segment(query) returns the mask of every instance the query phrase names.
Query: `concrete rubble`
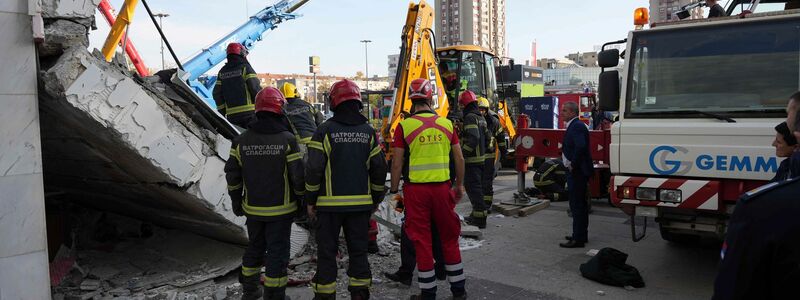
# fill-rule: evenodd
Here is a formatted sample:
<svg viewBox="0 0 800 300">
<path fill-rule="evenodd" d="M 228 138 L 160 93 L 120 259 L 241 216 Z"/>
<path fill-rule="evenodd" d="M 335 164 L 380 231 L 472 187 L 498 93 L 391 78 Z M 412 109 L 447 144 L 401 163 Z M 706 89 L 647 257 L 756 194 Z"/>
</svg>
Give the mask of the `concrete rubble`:
<svg viewBox="0 0 800 300">
<path fill-rule="evenodd" d="M 89 1 L 42 1 L 47 15 L 46 31 L 57 34 L 49 36 L 44 48 L 64 47 L 59 55 L 57 51 L 42 54 L 42 70 L 40 74 L 40 102 L 45 180 L 48 189 L 83 195 L 82 200 L 90 206 L 142 219 L 166 227 L 186 230 L 224 241 L 245 243 L 246 235 L 242 227 L 245 218 L 236 218 L 230 209 L 223 169 L 231 142 L 226 137 L 211 130 L 182 108 L 180 96 L 167 84 L 158 83 L 157 77 L 139 80 L 128 71 L 107 63 L 96 54 L 89 53 L 83 40 L 72 37 L 81 36 L 86 39 L 86 28 L 78 24 L 92 18 L 96 4 Z"/>
</svg>

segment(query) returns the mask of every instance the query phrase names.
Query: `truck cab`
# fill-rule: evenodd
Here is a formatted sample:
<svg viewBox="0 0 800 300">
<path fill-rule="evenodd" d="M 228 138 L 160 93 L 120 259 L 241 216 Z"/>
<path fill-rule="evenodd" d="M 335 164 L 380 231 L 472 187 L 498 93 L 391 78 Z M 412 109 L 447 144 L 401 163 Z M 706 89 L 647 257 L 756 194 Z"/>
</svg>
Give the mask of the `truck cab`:
<svg viewBox="0 0 800 300">
<path fill-rule="evenodd" d="M 610 190 L 612 202 L 630 215 L 655 218 L 664 240 L 678 240 L 690 236 L 724 237 L 727 220 L 741 194 L 772 180 L 781 161 L 770 146 L 775 136 L 774 126 L 786 120 L 786 107 L 789 97 L 800 89 L 800 15 L 797 10 L 749 14 L 744 19 L 737 16 L 652 25 L 650 29 L 634 30 L 628 34 L 624 56 L 615 49 L 601 51 L 598 61 L 605 69 L 600 78 L 599 97 L 601 109 L 605 111 L 619 111 L 619 121 L 612 126 L 610 148 L 611 181 Z M 622 57 L 624 63 L 621 67 L 617 64 Z"/>
</svg>

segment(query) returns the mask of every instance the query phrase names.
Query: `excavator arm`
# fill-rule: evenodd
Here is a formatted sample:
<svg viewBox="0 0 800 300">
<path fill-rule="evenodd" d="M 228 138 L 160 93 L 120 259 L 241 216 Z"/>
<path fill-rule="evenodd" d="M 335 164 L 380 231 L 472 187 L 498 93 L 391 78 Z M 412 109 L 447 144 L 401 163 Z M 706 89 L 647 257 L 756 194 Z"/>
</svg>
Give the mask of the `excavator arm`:
<svg viewBox="0 0 800 300">
<path fill-rule="evenodd" d="M 389 115 L 383 119 L 381 132 L 384 142 L 389 143 L 393 141 L 395 129 L 402 120 L 410 114 L 412 104 L 408 96 L 410 82 L 418 78 L 425 78 L 430 80 L 434 90 L 432 107 L 439 116 L 446 117 L 450 109 L 447 97 L 442 89 L 443 85 L 439 70 L 435 51 L 433 26 L 434 20 L 434 7 L 422 0 L 417 4 L 410 2 L 406 21 L 401 36 L 401 51 L 398 61 L 398 69 L 394 83 L 394 101 Z"/>
</svg>

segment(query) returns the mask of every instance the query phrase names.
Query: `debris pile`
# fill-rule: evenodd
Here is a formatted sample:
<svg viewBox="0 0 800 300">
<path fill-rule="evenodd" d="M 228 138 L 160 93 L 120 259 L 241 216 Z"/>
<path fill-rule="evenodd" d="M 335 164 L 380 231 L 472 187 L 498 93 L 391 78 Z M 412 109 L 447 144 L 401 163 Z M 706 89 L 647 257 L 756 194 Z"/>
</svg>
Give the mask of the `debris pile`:
<svg viewBox="0 0 800 300">
<path fill-rule="evenodd" d="M 47 190 L 79 195 L 79 199 L 84 205 L 141 219 L 163 227 L 186 230 L 227 242 L 246 243 L 246 234 L 242 227 L 244 219 L 235 217 L 230 209 L 223 169 L 228 156 L 230 141 L 213 125 L 220 121 L 202 113 L 207 106 L 190 105 L 192 98 L 160 77 L 140 78 L 121 66 L 107 63 L 98 52 L 90 53 L 86 36 L 93 23 L 97 1 L 44 0 L 43 5 L 47 38 L 40 51 L 40 112 L 45 186 Z"/>
</svg>

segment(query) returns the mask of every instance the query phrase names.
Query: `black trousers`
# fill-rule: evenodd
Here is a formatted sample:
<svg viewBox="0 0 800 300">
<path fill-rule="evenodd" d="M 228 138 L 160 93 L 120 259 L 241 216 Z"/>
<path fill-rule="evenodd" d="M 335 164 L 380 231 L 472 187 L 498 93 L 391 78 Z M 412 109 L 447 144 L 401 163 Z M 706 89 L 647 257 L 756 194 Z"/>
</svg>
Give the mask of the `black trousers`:
<svg viewBox="0 0 800 300">
<path fill-rule="evenodd" d="M 291 218 L 284 220 L 266 222 L 250 218 L 248 218 L 246 224 L 248 232 L 249 240 L 248 246 L 243 256 L 243 275 L 248 276 L 253 276 L 258 274 L 261 266 L 265 266 L 265 287 L 280 289 L 286 287 L 287 277 L 287 269 L 289 261 L 290 243 L 292 220 Z"/>
<path fill-rule="evenodd" d="M 347 272 L 349 279 L 349 285 L 348 290 L 368 290 L 372 277 L 367 255 L 369 222 L 371 215 L 371 211 L 360 211 L 358 212 L 317 212 L 316 240 L 318 245 L 317 272 L 312 281 L 312 286 L 315 292 L 321 294 L 335 294 L 335 290 L 337 275 L 337 263 L 336 258 L 338 250 L 339 234 L 343 227 L 349 259 L 349 264 Z"/>
<path fill-rule="evenodd" d="M 405 224 L 401 228 L 401 241 L 400 245 L 401 249 L 401 264 L 398 271 L 402 276 L 412 277 L 416 267 L 416 256 L 413 242 L 409 238 L 405 229 Z M 434 261 L 435 259 L 434 268 L 437 274 L 445 274 L 445 263 L 440 238 L 435 223 L 431 223 L 432 239 L 432 246 Z"/>
<path fill-rule="evenodd" d="M 492 206 L 493 198 L 493 183 L 495 175 L 495 159 L 493 155 L 491 158 L 487 158 L 484 162 L 484 168 L 483 172 L 482 183 L 483 199 L 487 209 Z"/>
<path fill-rule="evenodd" d="M 588 242 L 588 201 L 587 197 L 588 181 L 588 177 L 579 172 L 571 172 L 568 178 L 568 191 L 569 205 L 572 215 L 573 227 L 572 238 L 577 242 Z"/>
<path fill-rule="evenodd" d="M 482 217 L 485 217 L 486 206 L 483 197 L 483 191 L 482 184 L 484 168 L 484 163 L 476 163 L 474 164 L 465 164 L 465 174 L 464 183 L 467 196 L 468 196 L 473 209 L 473 216 L 477 216 L 476 212 L 482 213 Z"/>
</svg>

